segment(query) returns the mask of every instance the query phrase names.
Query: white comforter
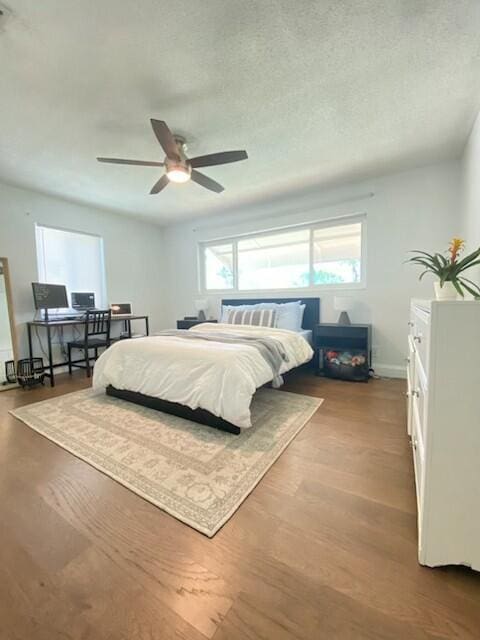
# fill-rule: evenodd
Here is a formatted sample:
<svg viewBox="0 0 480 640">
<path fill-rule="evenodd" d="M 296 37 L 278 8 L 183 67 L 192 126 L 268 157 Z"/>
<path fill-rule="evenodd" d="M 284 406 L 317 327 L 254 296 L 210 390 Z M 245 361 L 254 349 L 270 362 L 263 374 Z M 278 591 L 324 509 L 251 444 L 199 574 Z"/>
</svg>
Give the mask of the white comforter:
<svg viewBox="0 0 480 640">
<path fill-rule="evenodd" d="M 103 389 L 110 385 L 185 405 L 193 409 L 202 408 L 242 428 L 251 427 L 250 404 L 256 389 L 272 379 L 272 370 L 254 347 L 242 344 L 228 344 L 203 340 L 187 340 L 171 336 L 153 336 L 142 338 L 118 341 L 102 354 L 94 366 L 93 388 Z M 282 364 L 281 374 L 310 360 L 314 352 L 303 336 L 293 331 L 273 328 L 206 323 L 195 326 L 194 331 L 267 336 L 280 340 L 289 360 Z"/>
</svg>

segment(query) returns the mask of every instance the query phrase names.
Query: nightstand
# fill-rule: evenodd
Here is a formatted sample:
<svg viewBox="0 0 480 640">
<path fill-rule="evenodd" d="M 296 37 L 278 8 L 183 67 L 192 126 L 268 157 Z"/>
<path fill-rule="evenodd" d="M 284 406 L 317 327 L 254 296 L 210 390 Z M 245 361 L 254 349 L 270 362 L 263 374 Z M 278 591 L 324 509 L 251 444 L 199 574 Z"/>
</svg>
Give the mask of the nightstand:
<svg viewBox="0 0 480 640">
<path fill-rule="evenodd" d="M 181 320 L 177 320 L 177 329 L 189 329 L 199 324 L 201 324 L 205 322 L 212 323 L 217 323 L 217 320 L 207 320 L 203 321 L 198 319 L 183 319 Z"/>
<path fill-rule="evenodd" d="M 345 325 L 325 323 L 319 323 L 314 330 L 315 368 L 317 375 L 348 380 L 363 381 L 368 381 L 371 364 L 371 342 L 372 328 L 370 324 L 357 324 Z"/>
</svg>

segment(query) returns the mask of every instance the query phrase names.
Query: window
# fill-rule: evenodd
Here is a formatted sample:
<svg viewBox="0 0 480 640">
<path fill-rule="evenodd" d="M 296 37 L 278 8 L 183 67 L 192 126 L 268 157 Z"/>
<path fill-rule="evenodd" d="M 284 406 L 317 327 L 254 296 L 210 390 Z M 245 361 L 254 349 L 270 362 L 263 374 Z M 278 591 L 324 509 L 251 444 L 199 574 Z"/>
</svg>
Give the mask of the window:
<svg viewBox="0 0 480 640">
<path fill-rule="evenodd" d="M 205 247 L 204 255 L 205 267 L 205 284 L 207 289 L 229 289 L 233 288 L 233 244 L 225 244 L 223 245 L 214 245 Z"/>
<path fill-rule="evenodd" d="M 313 285 L 330 284 L 360 283 L 361 279 L 361 223 L 340 226 L 313 229 Z"/>
<path fill-rule="evenodd" d="M 65 284 L 69 297 L 72 292 L 95 292 L 95 303 L 97 307 L 105 307 L 106 301 L 103 249 L 103 241 L 101 237 L 93 235 L 36 225 L 36 239 L 38 274 L 39 281 L 54 284 Z"/>
<path fill-rule="evenodd" d="M 308 285 L 310 236 L 309 229 L 278 234 L 264 235 L 238 241 L 238 275 L 239 289 L 243 290 L 293 288 Z"/>
<path fill-rule="evenodd" d="M 205 243 L 200 246 L 202 273 L 202 289 L 207 290 L 236 290 L 240 291 L 290 289 L 327 286 L 336 287 L 361 286 L 364 282 L 364 265 L 362 261 L 364 237 L 363 228 L 366 220 L 358 218 L 340 223 L 320 223 L 273 232 L 240 236 L 217 243 Z"/>
</svg>

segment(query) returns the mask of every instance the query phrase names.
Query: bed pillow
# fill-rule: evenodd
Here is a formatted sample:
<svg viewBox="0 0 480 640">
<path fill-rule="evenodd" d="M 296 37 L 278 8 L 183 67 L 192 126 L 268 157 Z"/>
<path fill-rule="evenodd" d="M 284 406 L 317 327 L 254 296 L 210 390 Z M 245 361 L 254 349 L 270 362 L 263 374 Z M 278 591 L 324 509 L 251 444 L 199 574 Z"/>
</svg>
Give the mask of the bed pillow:
<svg viewBox="0 0 480 640">
<path fill-rule="evenodd" d="M 305 305 L 302 305 L 300 301 L 296 301 L 292 302 L 279 304 L 277 308 L 278 315 L 277 316 L 277 328 L 286 329 L 293 331 L 300 331 L 302 327 L 303 315 L 305 309 Z"/>
<path fill-rule="evenodd" d="M 299 317 L 299 326 L 298 331 L 302 330 L 303 320 L 305 310 L 306 306 L 305 304 L 301 304 L 300 306 Z"/>
<path fill-rule="evenodd" d="M 285 329 L 293 331 L 300 331 L 302 328 L 303 317 L 305 306 L 301 301 L 294 301 L 286 303 L 278 303 L 265 301 L 261 303 L 240 305 L 222 305 L 222 312 L 220 322 L 228 323 L 229 312 L 243 310 L 268 309 L 275 309 L 277 313 L 275 326 L 281 329 Z"/>
<path fill-rule="evenodd" d="M 274 303 L 259 303 L 255 304 L 235 305 L 222 305 L 222 309 L 221 318 L 220 322 L 228 322 L 228 317 L 231 311 L 243 310 L 266 309 L 274 309 L 277 305 Z"/>
<path fill-rule="evenodd" d="M 272 327 L 276 326 L 277 313 L 275 309 L 241 309 L 237 309 L 228 311 L 228 316 L 226 320 L 227 324 L 260 326 L 267 327 Z"/>
</svg>

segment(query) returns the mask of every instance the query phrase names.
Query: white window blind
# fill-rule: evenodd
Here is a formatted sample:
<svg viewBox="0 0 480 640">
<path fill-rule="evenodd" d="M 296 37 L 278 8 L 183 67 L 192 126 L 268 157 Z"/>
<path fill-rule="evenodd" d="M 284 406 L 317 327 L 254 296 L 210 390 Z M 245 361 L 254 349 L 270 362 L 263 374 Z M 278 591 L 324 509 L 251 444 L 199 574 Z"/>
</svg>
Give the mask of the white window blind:
<svg viewBox="0 0 480 640">
<path fill-rule="evenodd" d="M 103 239 L 99 236 L 36 225 L 36 237 L 38 276 L 39 281 L 51 284 L 64 284 L 67 289 L 67 294 L 71 303 L 71 292 L 95 292 L 95 303 L 97 308 L 106 308 L 105 278 L 103 248 Z"/>
</svg>

